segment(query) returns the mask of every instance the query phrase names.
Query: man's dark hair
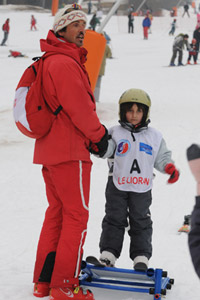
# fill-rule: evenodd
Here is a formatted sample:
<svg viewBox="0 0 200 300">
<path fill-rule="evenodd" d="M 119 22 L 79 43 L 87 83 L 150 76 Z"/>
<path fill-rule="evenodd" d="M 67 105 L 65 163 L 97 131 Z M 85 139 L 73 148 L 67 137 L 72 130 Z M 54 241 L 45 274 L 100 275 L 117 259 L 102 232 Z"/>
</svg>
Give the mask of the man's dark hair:
<svg viewBox="0 0 200 300">
<path fill-rule="evenodd" d="M 66 32 L 67 28 L 67 26 L 66 26 L 60 30 L 59 31 L 55 33 L 55 36 L 59 38 L 59 37 L 63 37 L 58 33 L 61 32 Z"/>
</svg>

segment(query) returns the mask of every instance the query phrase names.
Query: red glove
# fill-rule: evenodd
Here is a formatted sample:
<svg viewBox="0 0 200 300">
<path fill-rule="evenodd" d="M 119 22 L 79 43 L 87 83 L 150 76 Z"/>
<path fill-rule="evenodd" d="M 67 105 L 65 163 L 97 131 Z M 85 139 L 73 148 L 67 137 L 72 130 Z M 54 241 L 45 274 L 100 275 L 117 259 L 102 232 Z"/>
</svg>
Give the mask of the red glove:
<svg viewBox="0 0 200 300">
<path fill-rule="evenodd" d="M 179 172 L 176 168 L 173 163 L 170 163 L 166 165 L 165 168 L 165 172 L 168 174 L 170 174 L 170 178 L 168 179 L 168 183 L 174 183 L 178 180 L 179 176 Z"/>
</svg>

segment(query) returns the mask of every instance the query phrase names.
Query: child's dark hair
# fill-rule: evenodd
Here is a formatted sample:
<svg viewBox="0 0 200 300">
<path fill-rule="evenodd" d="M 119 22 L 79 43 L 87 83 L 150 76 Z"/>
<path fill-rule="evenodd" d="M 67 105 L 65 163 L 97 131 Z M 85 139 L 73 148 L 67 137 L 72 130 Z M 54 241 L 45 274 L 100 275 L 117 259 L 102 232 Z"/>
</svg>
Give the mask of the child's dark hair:
<svg viewBox="0 0 200 300">
<path fill-rule="evenodd" d="M 139 110 L 140 108 L 143 112 L 143 117 L 141 123 L 141 125 L 144 125 L 145 124 L 147 120 L 148 110 L 149 110 L 148 106 L 145 105 L 141 103 L 133 102 L 125 102 L 120 105 L 120 120 L 123 122 L 127 122 L 126 115 L 127 111 L 129 111 L 134 104 L 136 104 Z"/>
</svg>

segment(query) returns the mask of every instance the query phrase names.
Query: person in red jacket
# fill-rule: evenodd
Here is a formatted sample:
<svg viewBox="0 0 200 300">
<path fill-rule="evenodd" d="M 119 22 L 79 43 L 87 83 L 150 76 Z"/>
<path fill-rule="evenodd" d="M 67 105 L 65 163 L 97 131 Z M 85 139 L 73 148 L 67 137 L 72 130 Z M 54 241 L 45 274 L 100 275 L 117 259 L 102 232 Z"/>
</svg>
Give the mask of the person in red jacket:
<svg viewBox="0 0 200 300">
<path fill-rule="evenodd" d="M 34 163 L 43 165 L 42 171 L 46 187 L 47 200 L 49 205 L 47 209 L 38 245 L 34 274 L 34 290 L 33 294 L 37 297 L 42 297 L 50 295 L 50 300 L 81 299 L 94 300 L 92 292 L 79 287 L 79 278 L 80 268 L 83 252 L 83 247 L 87 232 L 87 225 L 89 209 L 89 199 L 91 164 L 89 149 L 95 148 L 102 157 L 108 148 L 108 137 L 107 130 L 100 122 L 96 113 L 95 100 L 84 64 L 86 60 L 87 50 L 83 46 L 86 24 L 86 15 L 76 3 L 64 7 L 56 14 L 53 27 L 48 33 L 47 39 L 40 40 L 41 51 L 51 54 L 44 60 L 42 77 L 44 98 L 52 110 L 60 105 L 62 109 L 54 121 L 50 132 L 45 136 L 36 140 L 34 154 Z"/>
<path fill-rule="evenodd" d="M 10 21 L 9 17 L 5 22 L 2 27 L 3 33 L 4 31 L 4 37 L 1 43 L 1 46 L 4 46 L 8 38 L 9 33 L 10 29 L 9 23 Z"/>
<path fill-rule="evenodd" d="M 37 30 L 36 25 L 36 20 L 34 16 L 35 15 L 31 15 L 31 32 L 34 28 L 34 30 Z"/>
<path fill-rule="evenodd" d="M 8 57 L 15 57 L 13 58 L 22 57 L 27 57 L 25 55 L 18 51 L 15 51 L 9 50 L 10 54 L 9 53 Z"/>
</svg>

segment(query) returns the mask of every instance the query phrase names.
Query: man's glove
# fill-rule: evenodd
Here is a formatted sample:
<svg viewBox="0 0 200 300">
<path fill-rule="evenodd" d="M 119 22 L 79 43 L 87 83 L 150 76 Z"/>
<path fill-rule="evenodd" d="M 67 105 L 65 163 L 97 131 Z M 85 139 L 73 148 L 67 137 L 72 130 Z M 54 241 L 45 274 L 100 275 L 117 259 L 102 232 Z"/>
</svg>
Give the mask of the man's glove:
<svg viewBox="0 0 200 300">
<path fill-rule="evenodd" d="M 200 146 L 196 144 L 192 144 L 187 150 L 187 157 L 189 166 L 192 173 L 197 183 L 197 194 L 199 197 L 200 193 Z"/>
<path fill-rule="evenodd" d="M 165 172 L 168 174 L 170 174 L 170 178 L 168 179 L 168 183 L 174 183 L 178 180 L 179 176 L 179 172 L 176 168 L 173 163 L 170 163 L 166 165 L 165 168 Z"/>
<path fill-rule="evenodd" d="M 89 151 L 93 154 L 95 154 L 99 156 L 99 157 L 103 157 L 107 150 L 108 146 L 108 132 L 106 128 L 105 129 L 105 133 L 104 135 L 98 143 L 91 143 L 90 146 Z"/>
</svg>

